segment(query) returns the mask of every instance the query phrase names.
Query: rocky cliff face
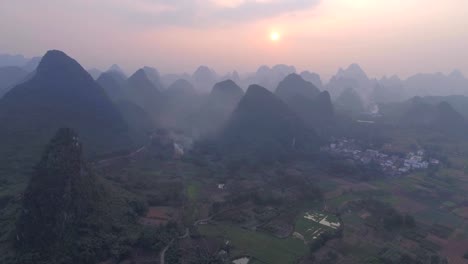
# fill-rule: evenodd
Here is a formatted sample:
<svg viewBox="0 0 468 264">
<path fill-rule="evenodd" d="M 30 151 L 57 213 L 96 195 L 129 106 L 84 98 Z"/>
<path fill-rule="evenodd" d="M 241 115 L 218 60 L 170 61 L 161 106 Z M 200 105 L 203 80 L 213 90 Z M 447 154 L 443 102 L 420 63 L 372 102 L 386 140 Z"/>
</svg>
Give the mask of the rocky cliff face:
<svg viewBox="0 0 468 264">
<path fill-rule="evenodd" d="M 63 128 L 59 130 L 47 146 L 45 151 L 32 176 L 29 184 L 24 194 L 23 205 L 20 217 L 17 224 L 17 244 L 22 252 L 34 258 L 36 262 L 49 261 L 48 263 L 59 263 L 67 258 L 68 250 L 73 244 L 77 242 L 80 235 L 87 226 L 88 218 L 96 213 L 96 208 L 101 196 L 97 186 L 95 177 L 86 166 L 83 159 L 82 148 L 77 134 L 70 129 Z"/>
</svg>

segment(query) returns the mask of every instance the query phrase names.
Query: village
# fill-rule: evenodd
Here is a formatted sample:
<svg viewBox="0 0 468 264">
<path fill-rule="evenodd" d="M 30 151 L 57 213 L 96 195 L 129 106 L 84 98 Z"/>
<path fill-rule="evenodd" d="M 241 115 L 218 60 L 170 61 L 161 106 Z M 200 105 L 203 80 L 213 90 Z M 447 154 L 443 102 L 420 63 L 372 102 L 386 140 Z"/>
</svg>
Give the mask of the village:
<svg viewBox="0 0 468 264">
<path fill-rule="evenodd" d="M 342 139 L 333 140 L 329 146 L 322 148 L 323 151 L 326 151 L 335 156 L 337 156 L 351 159 L 362 164 L 368 164 L 373 163 L 379 165 L 384 173 L 389 176 L 399 176 L 413 171 L 427 169 L 431 166 L 437 166 L 441 163 L 437 159 L 425 157 L 425 151 L 421 149 L 417 151 L 406 153 L 404 157 L 396 155 L 390 155 L 374 149 L 363 149 L 352 139 L 340 138 Z"/>
</svg>

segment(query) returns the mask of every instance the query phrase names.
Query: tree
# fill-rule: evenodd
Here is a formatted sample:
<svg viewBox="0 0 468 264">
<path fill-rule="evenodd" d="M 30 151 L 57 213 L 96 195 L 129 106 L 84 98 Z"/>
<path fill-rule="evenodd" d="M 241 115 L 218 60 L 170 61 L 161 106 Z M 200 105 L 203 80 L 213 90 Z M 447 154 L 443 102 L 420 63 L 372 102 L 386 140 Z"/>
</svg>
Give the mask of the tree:
<svg viewBox="0 0 468 264">
<path fill-rule="evenodd" d="M 412 228 L 416 227 L 416 223 L 414 217 L 408 214 L 407 213 L 404 217 L 404 221 L 406 226 L 410 228 Z"/>
</svg>

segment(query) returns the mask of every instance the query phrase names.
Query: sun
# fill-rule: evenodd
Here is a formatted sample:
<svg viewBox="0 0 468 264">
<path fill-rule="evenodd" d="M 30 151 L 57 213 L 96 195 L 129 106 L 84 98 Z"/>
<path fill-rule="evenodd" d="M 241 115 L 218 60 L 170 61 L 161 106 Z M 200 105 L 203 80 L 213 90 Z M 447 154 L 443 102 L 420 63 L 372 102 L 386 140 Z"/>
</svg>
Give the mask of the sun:
<svg viewBox="0 0 468 264">
<path fill-rule="evenodd" d="M 270 38 L 272 42 L 273 41 L 276 42 L 280 40 L 281 36 L 278 32 L 273 32 L 270 34 Z"/>
</svg>

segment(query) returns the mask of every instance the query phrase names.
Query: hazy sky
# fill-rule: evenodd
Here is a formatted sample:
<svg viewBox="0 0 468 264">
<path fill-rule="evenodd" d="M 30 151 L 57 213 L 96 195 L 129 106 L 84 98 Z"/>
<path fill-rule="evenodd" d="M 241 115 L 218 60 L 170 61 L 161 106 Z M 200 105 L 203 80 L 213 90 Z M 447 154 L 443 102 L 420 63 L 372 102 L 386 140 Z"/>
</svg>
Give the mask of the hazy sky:
<svg viewBox="0 0 468 264">
<path fill-rule="evenodd" d="M 117 63 L 130 72 L 143 65 L 155 66 L 163 72 L 178 71 L 192 72 L 200 64 L 209 65 L 220 73 L 236 69 L 241 72 L 254 71 L 262 64 L 272 65 L 278 63 L 293 64 L 300 70 L 308 69 L 329 76 L 342 66 L 357 62 L 372 76 L 396 73 L 404 77 L 417 72 L 449 72 L 457 67 L 468 76 L 468 0 L 0 0 L 0 53 L 19 53 L 29 56 L 40 55 L 50 48 L 63 50 L 87 67 L 108 68 L 110 64 Z M 279 41 L 272 41 L 270 37 L 272 32 L 280 33 Z"/>
</svg>

